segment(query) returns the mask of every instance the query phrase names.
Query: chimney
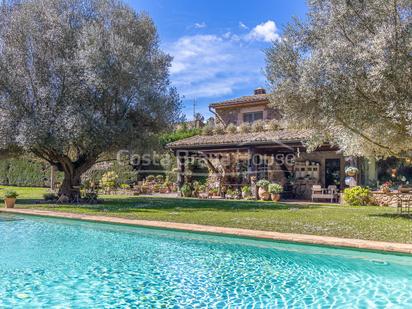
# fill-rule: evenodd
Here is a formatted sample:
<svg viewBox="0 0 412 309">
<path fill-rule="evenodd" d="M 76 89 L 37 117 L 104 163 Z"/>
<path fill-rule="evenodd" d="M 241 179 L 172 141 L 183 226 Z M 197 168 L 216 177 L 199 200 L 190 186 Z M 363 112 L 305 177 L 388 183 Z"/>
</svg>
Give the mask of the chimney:
<svg viewBox="0 0 412 309">
<path fill-rule="evenodd" d="M 263 88 L 259 88 L 261 87 L 257 88 L 254 90 L 254 94 L 257 95 L 266 94 L 266 90 Z"/>
</svg>

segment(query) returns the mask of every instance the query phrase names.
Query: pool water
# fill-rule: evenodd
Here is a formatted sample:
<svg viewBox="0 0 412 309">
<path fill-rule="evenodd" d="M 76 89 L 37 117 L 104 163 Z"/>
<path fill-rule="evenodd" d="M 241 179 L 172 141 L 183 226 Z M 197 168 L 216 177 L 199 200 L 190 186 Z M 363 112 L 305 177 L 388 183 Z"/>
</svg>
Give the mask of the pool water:
<svg viewBox="0 0 412 309">
<path fill-rule="evenodd" d="M 331 308 L 412 308 L 412 257 L 321 247 L 301 245 L 155 229 L 25 216 L 0 215 L 0 308 L 32 308 L 47 307 L 70 308 L 120 308 L 124 307 L 167 308 L 195 307 L 224 308 Z"/>
</svg>

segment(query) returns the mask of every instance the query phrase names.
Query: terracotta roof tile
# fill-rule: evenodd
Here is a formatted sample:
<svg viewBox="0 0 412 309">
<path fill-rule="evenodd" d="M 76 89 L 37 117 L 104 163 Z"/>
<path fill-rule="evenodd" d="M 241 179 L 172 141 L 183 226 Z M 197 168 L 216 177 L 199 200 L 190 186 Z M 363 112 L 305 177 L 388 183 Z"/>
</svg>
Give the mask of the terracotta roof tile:
<svg viewBox="0 0 412 309">
<path fill-rule="evenodd" d="M 269 131 L 254 133 L 246 133 L 226 134 L 205 136 L 199 135 L 173 142 L 168 144 L 167 147 L 172 149 L 193 147 L 210 146 L 229 146 L 256 145 L 261 144 L 297 142 L 308 140 L 312 134 L 311 130 L 281 130 L 277 131 Z"/>
<path fill-rule="evenodd" d="M 256 95 L 244 96 L 237 98 L 231 99 L 220 102 L 213 103 L 208 106 L 212 107 L 223 107 L 240 104 L 245 103 L 252 103 L 257 102 L 268 101 L 269 97 L 269 94 L 260 94 Z"/>
</svg>

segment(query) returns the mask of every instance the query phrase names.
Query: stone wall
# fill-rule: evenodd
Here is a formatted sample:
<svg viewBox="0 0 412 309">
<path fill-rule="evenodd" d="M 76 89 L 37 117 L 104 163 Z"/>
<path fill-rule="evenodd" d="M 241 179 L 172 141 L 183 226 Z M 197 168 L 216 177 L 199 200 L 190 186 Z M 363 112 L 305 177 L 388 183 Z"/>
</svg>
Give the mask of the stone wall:
<svg viewBox="0 0 412 309">
<path fill-rule="evenodd" d="M 243 121 L 243 113 L 259 111 L 263 111 L 263 116 L 264 120 L 280 119 L 280 114 L 278 110 L 271 108 L 266 104 L 261 104 L 263 105 L 259 105 L 251 107 L 242 107 L 224 108 L 216 109 L 216 112 L 225 123 L 226 125 L 231 123 L 236 125 L 240 125 Z"/>
<path fill-rule="evenodd" d="M 397 207 L 398 205 L 398 199 L 399 195 L 396 193 L 390 193 L 376 192 L 372 192 L 373 196 L 377 205 L 382 206 Z M 412 197 L 412 194 L 408 194 L 408 195 Z"/>
</svg>

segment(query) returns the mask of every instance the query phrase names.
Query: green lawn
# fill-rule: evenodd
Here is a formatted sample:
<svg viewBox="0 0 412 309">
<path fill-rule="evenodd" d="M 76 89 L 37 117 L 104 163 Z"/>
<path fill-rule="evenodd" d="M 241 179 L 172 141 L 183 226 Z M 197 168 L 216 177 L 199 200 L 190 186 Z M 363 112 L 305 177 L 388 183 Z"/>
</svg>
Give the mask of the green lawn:
<svg viewBox="0 0 412 309">
<path fill-rule="evenodd" d="M 412 243 L 412 219 L 405 216 L 396 215 L 396 209 L 384 207 L 361 207 L 318 205 L 303 206 L 269 202 L 204 200 L 146 197 L 111 196 L 102 196 L 104 203 L 97 205 L 61 205 L 45 204 L 39 201 L 46 190 L 39 188 L 12 188 L 20 193 L 17 208 L 33 208 L 78 213 L 113 216 L 135 219 L 141 219 L 193 223 L 218 226 L 231 227 L 319 235 L 409 243 Z M 0 187 L 2 191 L 6 187 Z"/>
</svg>

